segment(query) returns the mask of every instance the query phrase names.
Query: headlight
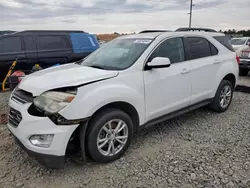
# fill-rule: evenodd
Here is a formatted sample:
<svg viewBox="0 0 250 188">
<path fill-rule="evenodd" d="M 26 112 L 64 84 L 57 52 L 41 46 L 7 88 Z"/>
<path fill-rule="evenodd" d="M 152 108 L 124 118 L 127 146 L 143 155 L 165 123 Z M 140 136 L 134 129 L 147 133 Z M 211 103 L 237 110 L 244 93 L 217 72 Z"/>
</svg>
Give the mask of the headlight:
<svg viewBox="0 0 250 188">
<path fill-rule="evenodd" d="M 34 105 L 40 109 L 50 114 L 54 114 L 58 112 L 65 107 L 75 98 L 75 94 L 62 92 L 50 91 L 52 92 L 46 92 L 39 96 L 34 99 Z"/>
</svg>

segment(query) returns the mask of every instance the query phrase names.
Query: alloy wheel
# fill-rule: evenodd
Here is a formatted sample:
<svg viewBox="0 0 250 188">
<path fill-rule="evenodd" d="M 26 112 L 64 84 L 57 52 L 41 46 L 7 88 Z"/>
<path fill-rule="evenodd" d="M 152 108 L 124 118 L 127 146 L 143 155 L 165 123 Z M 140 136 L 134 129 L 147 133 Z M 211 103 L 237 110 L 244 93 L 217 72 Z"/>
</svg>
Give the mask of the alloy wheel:
<svg viewBox="0 0 250 188">
<path fill-rule="evenodd" d="M 112 120 L 111 120 L 104 125 L 99 132 L 97 139 L 97 147 L 100 153 L 105 156 L 112 156 L 120 152 L 124 147 L 127 142 L 128 138 L 128 128 L 127 124 L 123 121 L 119 119 L 114 119 Z"/>
<path fill-rule="evenodd" d="M 232 95 L 232 91 L 230 86 L 228 85 L 227 85 L 221 90 L 220 99 L 220 106 L 223 108 L 229 107 L 228 106 L 230 103 Z"/>
</svg>

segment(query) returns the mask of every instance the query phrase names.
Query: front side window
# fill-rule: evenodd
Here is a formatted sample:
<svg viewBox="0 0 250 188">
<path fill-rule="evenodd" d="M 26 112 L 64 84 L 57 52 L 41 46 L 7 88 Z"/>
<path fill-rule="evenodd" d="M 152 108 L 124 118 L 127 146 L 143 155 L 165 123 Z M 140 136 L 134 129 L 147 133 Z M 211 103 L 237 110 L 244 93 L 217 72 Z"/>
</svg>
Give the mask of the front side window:
<svg viewBox="0 0 250 188">
<path fill-rule="evenodd" d="M 82 61 L 81 65 L 93 67 L 102 69 L 113 70 L 123 70 L 129 67 L 136 62 L 136 61 L 146 49 L 150 44 L 152 41 L 152 39 L 139 39 L 129 38 L 127 39 L 116 39 L 108 43 L 91 54 L 85 59 Z"/>
<path fill-rule="evenodd" d="M 0 39 L 0 53 L 18 53 L 22 51 L 21 42 L 21 41 L 20 37 L 6 37 L 8 38 L 4 38 Z"/>
<path fill-rule="evenodd" d="M 190 37 L 188 38 L 187 39 L 188 45 L 189 47 L 190 59 L 196 59 L 211 56 L 210 45 L 210 44 L 206 39 L 198 37 Z"/>
<path fill-rule="evenodd" d="M 246 39 L 244 38 L 239 38 L 235 39 L 231 39 L 231 44 L 234 45 L 244 45 L 246 41 Z"/>
<path fill-rule="evenodd" d="M 171 63 L 175 63 L 185 61 L 185 55 L 183 42 L 182 38 L 171 38 L 173 39 L 169 39 L 161 43 L 154 52 L 153 52 L 148 61 L 151 62 L 153 58 L 158 57 L 162 57 L 169 58 Z"/>
<path fill-rule="evenodd" d="M 37 45 L 37 49 L 40 50 L 53 50 L 66 49 L 67 47 L 65 42 L 62 36 L 38 36 L 36 39 Z"/>
</svg>

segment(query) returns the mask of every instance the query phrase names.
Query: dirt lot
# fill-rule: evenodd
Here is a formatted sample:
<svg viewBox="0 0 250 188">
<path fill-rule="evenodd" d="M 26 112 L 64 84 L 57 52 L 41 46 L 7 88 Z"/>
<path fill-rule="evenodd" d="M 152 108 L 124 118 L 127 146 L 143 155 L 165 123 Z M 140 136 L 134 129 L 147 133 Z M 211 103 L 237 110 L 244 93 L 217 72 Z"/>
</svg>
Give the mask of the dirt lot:
<svg viewBox="0 0 250 188">
<path fill-rule="evenodd" d="M 94 187 L 171 187 L 214 187 L 218 188 L 223 187 L 250 187 L 250 94 L 236 92 L 231 106 L 226 113 L 218 114 L 210 111 L 205 108 L 201 109 L 149 128 L 145 129 L 136 136 L 125 156 L 118 161 L 108 164 L 97 164 L 93 163 L 83 164 L 78 160 L 78 156 L 68 156 L 66 163 L 65 168 L 60 170 L 50 170 L 43 167 L 34 160 L 29 157 L 20 149 L 16 146 L 7 130 L 5 125 L 0 125 L 0 187 L 22 187 L 27 188 L 42 187 L 63 187 L 67 188 Z M 9 93 L 2 93 L 0 96 L 0 113 L 5 112 Z M 250 77 L 239 80 L 241 84 L 250 85 Z"/>
</svg>

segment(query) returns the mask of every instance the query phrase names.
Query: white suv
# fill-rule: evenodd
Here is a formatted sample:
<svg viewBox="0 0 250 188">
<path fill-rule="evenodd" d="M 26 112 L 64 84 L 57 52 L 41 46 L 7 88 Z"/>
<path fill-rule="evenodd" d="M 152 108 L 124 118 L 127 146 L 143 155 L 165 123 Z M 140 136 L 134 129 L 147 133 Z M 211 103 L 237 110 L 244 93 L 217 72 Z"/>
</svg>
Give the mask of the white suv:
<svg viewBox="0 0 250 188">
<path fill-rule="evenodd" d="M 124 36 L 111 41 L 81 61 L 40 71 L 26 77 L 12 93 L 9 103 L 10 108 L 8 128 L 13 134 L 19 144 L 30 154 L 36 157 L 42 164 L 52 168 L 63 167 L 65 154 L 69 147 L 79 145 L 83 154 L 87 153 L 95 162 L 108 162 L 118 159 L 128 148 L 134 133 L 143 126 L 154 124 L 200 107 L 207 105 L 217 112 L 223 112 L 227 110 L 232 100 L 233 92 L 237 82 L 238 66 L 236 54 L 223 45 L 216 39 L 223 39 L 224 34 L 213 32 L 145 32 L 139 34 Z"/>
</svg>

